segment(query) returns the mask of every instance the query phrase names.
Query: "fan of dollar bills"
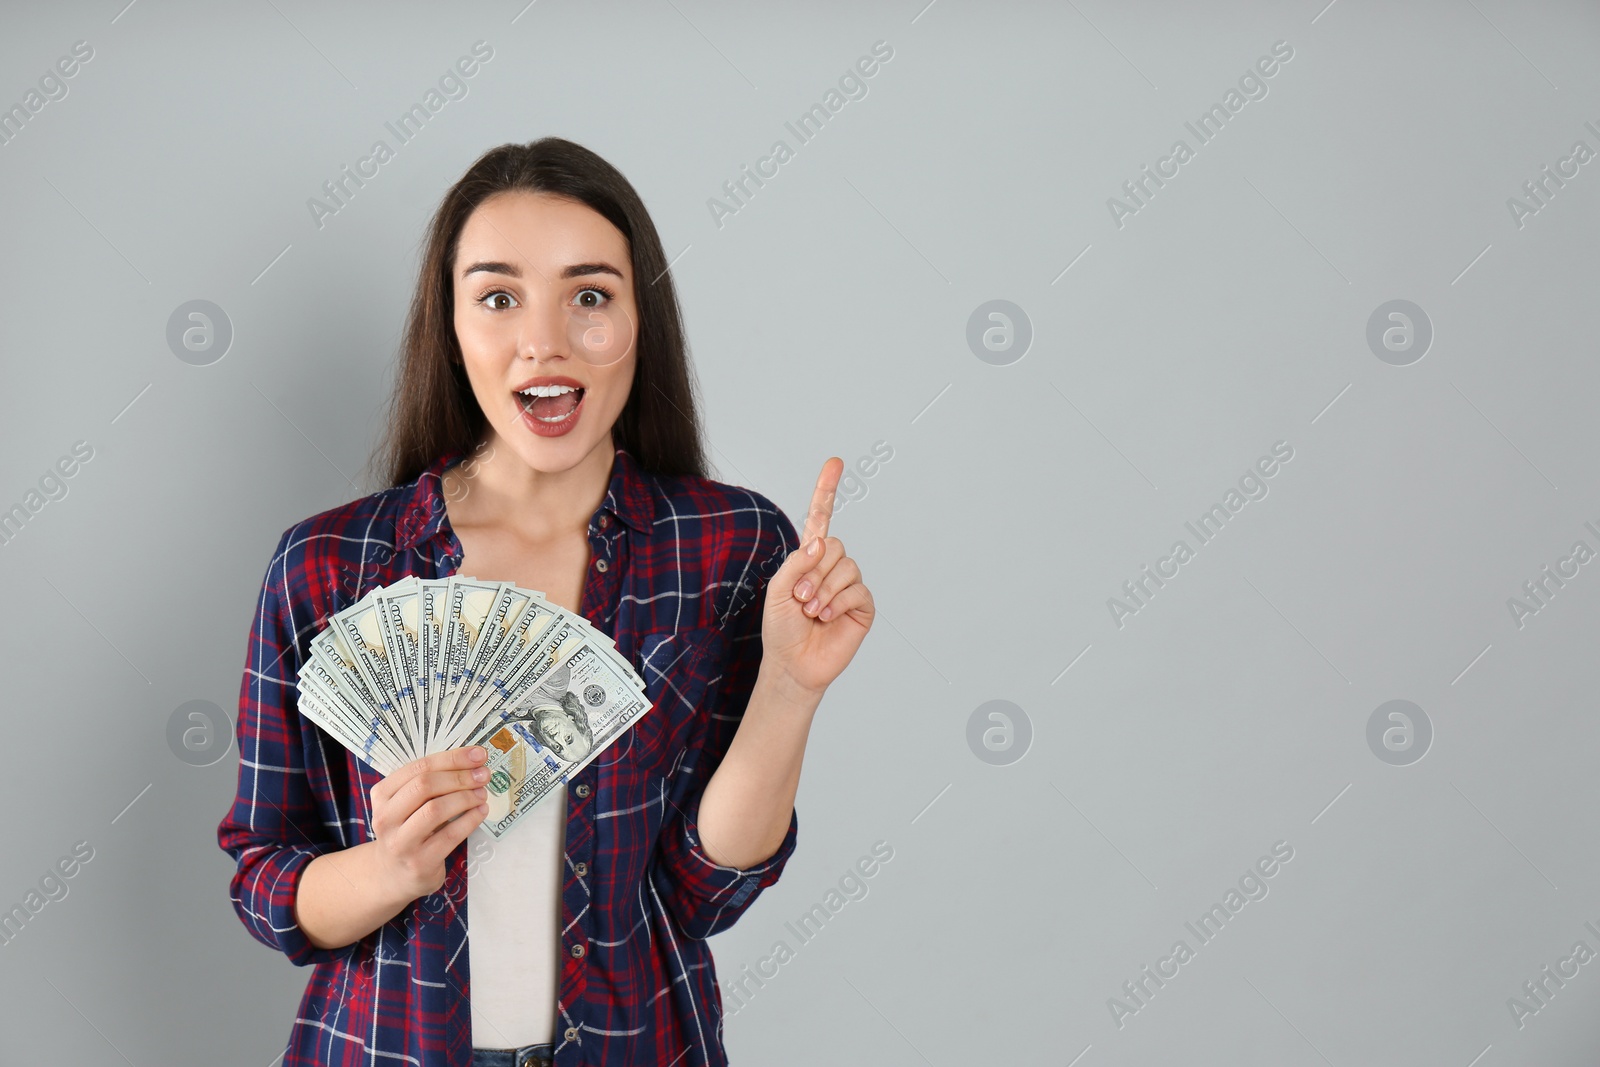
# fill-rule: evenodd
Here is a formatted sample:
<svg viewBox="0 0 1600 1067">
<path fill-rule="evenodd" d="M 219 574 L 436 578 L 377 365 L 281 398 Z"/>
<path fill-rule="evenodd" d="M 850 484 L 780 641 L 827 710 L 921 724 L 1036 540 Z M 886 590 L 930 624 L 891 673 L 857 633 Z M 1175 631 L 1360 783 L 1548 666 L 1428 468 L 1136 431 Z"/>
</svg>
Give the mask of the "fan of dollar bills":
<svg viewBox="0 0 1600 1067">
<path fill-rule="evenodd" d="M 465 745 L 483 745 L 488 753 L 488 813 L 482 824 L 496 839 L 522 815 L 599 755 L 650 708 L 643 681 L 606 636 L 580 616 L 548 602 L 542 593 L 499 582 L 453 576 L 439 579 L 406 578 L 375 590 L 333 616 L 311 642 L 310 655 L 298 673 L 299 711 L 384 775 L 421 756 Z"/>
</svg>

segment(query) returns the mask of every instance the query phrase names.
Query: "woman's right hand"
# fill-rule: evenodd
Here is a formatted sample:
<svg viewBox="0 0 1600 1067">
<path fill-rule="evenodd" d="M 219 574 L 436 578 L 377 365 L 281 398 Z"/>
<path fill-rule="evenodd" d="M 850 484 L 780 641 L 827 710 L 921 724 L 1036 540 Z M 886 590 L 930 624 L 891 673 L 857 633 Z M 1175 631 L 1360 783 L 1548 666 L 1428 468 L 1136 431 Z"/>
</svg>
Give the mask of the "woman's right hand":
<svg viewBox="0 0 1600 1067">
<path fill-rule="evenodd" d="M 447 856 L 477 828 L 488 811 L 486 753 L 482 746 L 471 746 L 434 753 L 405 764 L 371 788 L 373 836 L 379 865 L 395 886 L 413 899 L 435 893 L 445 882 Z"/>
</svg>

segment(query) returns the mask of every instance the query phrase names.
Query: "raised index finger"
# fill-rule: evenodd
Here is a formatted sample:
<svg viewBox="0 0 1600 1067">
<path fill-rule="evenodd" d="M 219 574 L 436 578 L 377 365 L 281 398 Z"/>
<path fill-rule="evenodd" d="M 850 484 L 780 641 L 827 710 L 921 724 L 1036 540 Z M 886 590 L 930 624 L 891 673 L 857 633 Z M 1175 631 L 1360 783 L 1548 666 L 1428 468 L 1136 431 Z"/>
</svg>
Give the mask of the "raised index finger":
<svg viewBox="0 0 1600 1067">
<path fill-rule="evenodd" d="M 831 456 L 824 463 L 814 490 L 801 540 L 801 548 L 805 547 L 814 538 L 826 538 L 828 530 L 837 487 L 844 467 L 844 462 L 841 457 Z"/>
</svg>

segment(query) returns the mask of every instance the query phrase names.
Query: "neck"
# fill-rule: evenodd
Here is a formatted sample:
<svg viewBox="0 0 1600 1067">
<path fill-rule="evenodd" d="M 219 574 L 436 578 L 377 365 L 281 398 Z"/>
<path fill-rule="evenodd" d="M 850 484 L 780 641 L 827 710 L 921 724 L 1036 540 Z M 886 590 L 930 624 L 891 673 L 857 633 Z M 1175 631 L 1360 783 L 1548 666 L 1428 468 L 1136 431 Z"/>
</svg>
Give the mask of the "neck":
<svg viewBox="0 0 1600 1067">
<path fill-rule="evenodd" d="M 532 467 L 492 431 L 490 437 L 461 463 L 446 472 L 445 488 L 448 512 L 453 525 L 504 526 L 531 540 L 539 541 L 587 531 L 589 521 L 604 498 L 609 485 L 615 449 L 609 434 L 604 436 L 578 463 L 562 471 L 544 471 Z"/>
</svg>

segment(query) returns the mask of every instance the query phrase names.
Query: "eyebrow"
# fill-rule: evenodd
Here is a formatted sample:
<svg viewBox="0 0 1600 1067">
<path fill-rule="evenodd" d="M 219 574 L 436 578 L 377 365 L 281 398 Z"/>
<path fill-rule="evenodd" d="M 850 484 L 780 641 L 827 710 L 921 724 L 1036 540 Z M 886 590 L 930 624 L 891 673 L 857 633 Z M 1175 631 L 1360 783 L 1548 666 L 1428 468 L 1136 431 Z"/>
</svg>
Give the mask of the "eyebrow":
<svg viewBox="0 0 1600 1067">
<path fill-rule="evenodd" d="M 559 277 L 567 279 L 597 274 L 611 274 L 620 279 L 624 278 L 623 274 L 610 264 L 603 262 L 570 264 L 561 271 Z M 478 261 L 465 268 L 460 275 L 463 279 L 476 272 L 496 273 L 518 279 L 522 278 L 522 271 L 517 265 L 500 261 Z"/>
</svg>

